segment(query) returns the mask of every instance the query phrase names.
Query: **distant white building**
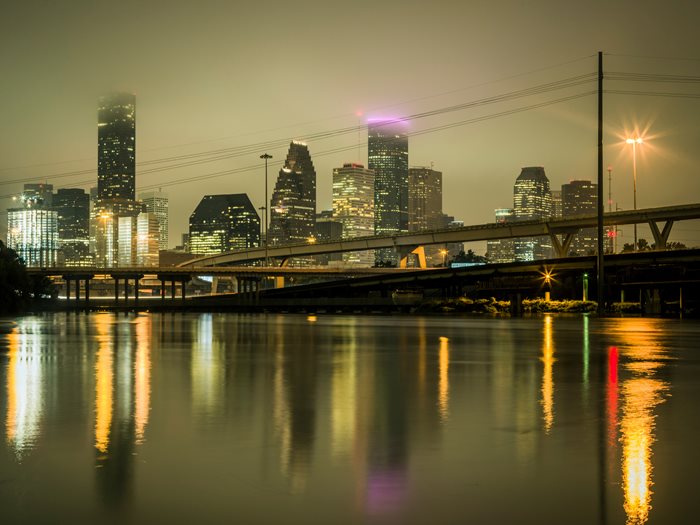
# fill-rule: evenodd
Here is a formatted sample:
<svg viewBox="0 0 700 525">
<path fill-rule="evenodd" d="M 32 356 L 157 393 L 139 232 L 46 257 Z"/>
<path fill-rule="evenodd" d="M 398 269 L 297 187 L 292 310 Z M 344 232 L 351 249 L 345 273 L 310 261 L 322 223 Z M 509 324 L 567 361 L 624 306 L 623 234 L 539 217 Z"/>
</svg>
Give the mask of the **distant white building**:
<svg viewBox="0 0 700 525">
<path fill-rule="evenodd" d="M 168 224 L 169 202 L 167 192 L 157 191 L 144 192 L 139 195 L 139 199 L 143 204 L 145 211 L 154 215 L 158 222 L 158 242 L 160 250 L 167 250 L 169 245 L 168 230 Z"/>
<path fill-rule="evenodd" d="M 342 224 L 342 239 L 348 239 L 374 235 L 375 211 L 374 205 L 375 179 L 374 171 L 364 168 L 363 164 L 347 163 L 342 167 L 333 169 L 333 198 L 332 202 L 333 210 L 333 219 Z M 351 265 L 370 267 L 374 265 L 374 251 L 362 251 L 343 253 L 343 262 Z"/>
</svg>

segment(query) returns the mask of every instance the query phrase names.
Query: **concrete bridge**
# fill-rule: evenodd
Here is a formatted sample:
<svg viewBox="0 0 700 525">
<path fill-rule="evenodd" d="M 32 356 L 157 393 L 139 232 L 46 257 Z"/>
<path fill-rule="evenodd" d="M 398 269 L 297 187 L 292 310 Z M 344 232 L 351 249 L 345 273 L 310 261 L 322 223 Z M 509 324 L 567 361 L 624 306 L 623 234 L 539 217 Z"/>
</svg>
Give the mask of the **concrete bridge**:
<svg viewBox="0 0 700 525">
<path fill-rule="evenodd" d="M 332 242 L 278 246 L 255 248 L 197 258 L 178 265 L 185 268 L 194 266 L 205 267 L 240 264 L 261 260 L 267 257 L 277 260 L 284 267 L 289 259 L 295 257 L 390 248 L 396 249 L 402 256 L 401 266 L 405 267 L 408 254 L 416 253 L 420 262 L 422 246 L 458 242 L 467 242 L 542 236 L 550 236 L 557 257 L 566 257 L 574 234 L 584 228 L 596 228 L 598 218 L 594 215 L 544 221 L 526 221 L 501 224 L 493 223 L 456 228 L 380 236 L 362 237 Z M 633 211 L 618 211 L 604 214 L 604 226 L 649 224 L 657 249 L 664 249 L 675 221 L 700 219 L 700 203 L 679 206 L 650 208 Z M 425 267 L 423 257 L 421 267 Z"/>
</svg>

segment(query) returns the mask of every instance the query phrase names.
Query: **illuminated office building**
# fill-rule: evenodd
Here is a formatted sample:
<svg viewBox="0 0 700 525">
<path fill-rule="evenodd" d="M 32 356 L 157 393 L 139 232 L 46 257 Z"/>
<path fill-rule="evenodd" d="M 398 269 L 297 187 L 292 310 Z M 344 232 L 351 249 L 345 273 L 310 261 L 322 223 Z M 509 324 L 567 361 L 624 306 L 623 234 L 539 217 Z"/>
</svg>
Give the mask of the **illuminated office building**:
<svg viewBox="0 0 700 525">
<path fill-rule="evenodd" d="M 23 194 L 21 198 L 22 207 L 8 209 L 8 220 L 7 246 L 16 251 L 19 257 L 23 259 L 26 265 L 30 267 L 52 267 L 57 265 L 58 247 L 58 237 L 57 212 L 44 205 L 45 200 L 29 191 L 27 195 Z"/>
<path fill-rule="evenodd" d="M 270 201 L 270 212 L 269 241 L 271 245 L 281 245 L 306 242 L 314 236 L 316 212 L 316 172 L 307 146 L 304 142 L 292 141 L 283 166 L 279 173 Z"/>
<path fill-rule="evenodd" d="M 410 232 L 414 232 L 438 229 L 446 226 L 442 211 L 442 173 L 431 168 L 425 167 L 413 167 L 408 170 L 408 213 L 409 219 L 408 228 Z M 428 266 L 439 266 L 443 264 L 443 256 L 441 252 L 447 248 L 443 245 L 429 245 L 424 248 Z"/>
<path fill-rule="evenodd" d="M 488 259 L 490 263 L 506 263 L 514 261 L 514 239 L 487 240 L 487 249 Z M 504 224 L 513 222 L 514 218 L 514 210 L 510 208 L 495 209 L 496 224 Z"/>
<path fill-rule="evenodd" d="M 135 96 L 131 94 L 120 93 L 100 98 L 98 108 L 98 199 L 114 199 L 135 200 Z"/>
<path fill-rule="evenodd" d="M 375 119 L 368 122 L 368 168 L 375 172 L 375 235 L 381 235 L 408 232 L 408 137 L 406 133 L 407 122 L 396 119 Z M 399 258 L 397 253 L 390 249 L 376 250 L 376 261 L 396 264 Z"/>
<path fill-rule="evenodd" d="M 90 197 L 83 189 L 71 188 L 61 188 L 53 196 L 53 208 L 57 213 L 59 252 L 59 266 L 89 266 L 93 263 L 89 247 Z"/>
<path fill-rule="evenodd" d="M 158 241 L 160 250 L 168 250 L 168 194 L 159 190 L 139 194 L 139 200 L 143 205 L 146 212 L 154 214 L 157 219 L 159 231 Z"/>
<path fill-rule="evenodd" d="M 557 219 L 562 217 L 562 190 L 551 190 L 552 204 L 552 218 Z"/>
<path fill-rule="evenodd" d="M 596 215 L 597 211 L 597 185 L 587 180 L 574 180 L 566 184 L 562 185 L 561 196 L 562 194 L 562 214 L 563 218 L 571 218 L 579 216 L 589 216 Z M 597 232 L 596 228 L 584 228 L 574 235 L 571 242 L 569 253 L 571 255 L 591 255 L 597 253 Z"/>
<path fill-rule="evenodd" d="M 343 237 L 343 223 L 333 217 L 333 210 L 322 210 L 316 217 L 314 238 L 316 242 L 327 242 L 340 241 Z M 342 253 L 335 253 L 333 254 L 323 254 L 314 256 L 316 265 L 323 265 L 336 264 L 342 262 Z"/>
<path fill-rule="evenodd" d="M 546 220 L 552 217 L 552 200 L 549 181 L 543 167 L 524 167 L 516 180 L 514 187 L 514 221 Z M 515 260 L 522 261 L 528 261 L 547 258 L 551 256 L 551 242 L 547 236 L 520 238 L 514 240 L 514 252 Z"/>
<path fill-rule="evenodd" d="M 375 177 L 374 172 L 357 163 L 345 163 L 342 167 L 333 169 L 332 193 L 333 218 L 342 224 L 342 239 L 349 239 L 374 235 L 374 189 Z M 367 250 L 359 252 L 347 252 L 342 254 L 342 258 L 345 263 L 359 266 L 370 267 L 374 265 L 374 251 Z"/>
<path fill-rule="evenodd" d="M 260 246 L 260 226 L 261 222 L 257 212 L 246 194 L 227 194 L 223 195 L 207 195 L 200 202 L 189 218 L 189 235 L 188 239 L 190 252 L 194 254 L 209 255 L 240 249 L 252 248 Z"/>
</svg>

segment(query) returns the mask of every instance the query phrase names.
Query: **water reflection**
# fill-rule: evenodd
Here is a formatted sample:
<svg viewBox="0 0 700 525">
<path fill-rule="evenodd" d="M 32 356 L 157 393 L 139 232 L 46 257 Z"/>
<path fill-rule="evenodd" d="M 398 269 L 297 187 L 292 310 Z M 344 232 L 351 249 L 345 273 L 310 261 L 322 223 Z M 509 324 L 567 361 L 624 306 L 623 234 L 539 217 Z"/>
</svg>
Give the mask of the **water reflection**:
<svg viewBox="0 0 700 525">
<path fill-rule="evenodd" d="M 221 345 L 218 336 L 215 332 L 213 314 L 207 313 L 200 316 L 192 332 L 195 337 L 192 350 L 191 371 L 191 388 L 193 412 L 207 422 L 211 422 L 221 410 L 224 396 L 225 368 L 223 361 Z"/>
<path fill-rule="evenodd" d="M 6 388 L 7 397 L 6 438 L 19 459 L 34 447 L 39 437 L 44 402 L 43 383 L 41 336 L 38 324 L 35 319 L 29 318 L 18 325 L 7 335 L 8 347 L 7 379 Z"/>
<path fill-rule="evenodd" d="M 447 337 L 441 336 L 439 340 L 440 344 L 439 353 L 439 391 L 438 398 L 440 417 L 443 422 L 447 421 L 449 413 L 449 378 L 448 374 L 449 362 L 449 354 L 448 343 L 449 339 Z"/>
<path fill-rule="evenodd" d="M 669 386 L 668 382 L 660 377 L 659 372 L 664 367 L 667 356 L 667 352 L 659 339 L 659 331 L 655 325 L 655 321 L 640 319 L 625 324 L 626 343 L 620 352 L 625 359 L 624 367 L 629 376 L 623 381 L 620 389 L 622 398 L 620 428 L 620 440 L 622 448 L 622 478 L 624 494 L 624 506 L 628 524 L 643 524 L 648 520 L 651 507 L 652 485 L 653 485 L 652 446 L 655 440 L 654 430 L 655 424 L 655 407 L 665 401 Z"/>
<path fill-rule="evenodd" d="M 543 341 L 541 361 L 543 362 L 543 367 L 541 391 L 541 402 L 543 413 L 543 419 L 545 434 L 550 432 L 554 422 L 554 383 L 553 378 L 554 350 L 552 326 L 552 316 L 548 315 L 544 317 Z"/>
</svg>

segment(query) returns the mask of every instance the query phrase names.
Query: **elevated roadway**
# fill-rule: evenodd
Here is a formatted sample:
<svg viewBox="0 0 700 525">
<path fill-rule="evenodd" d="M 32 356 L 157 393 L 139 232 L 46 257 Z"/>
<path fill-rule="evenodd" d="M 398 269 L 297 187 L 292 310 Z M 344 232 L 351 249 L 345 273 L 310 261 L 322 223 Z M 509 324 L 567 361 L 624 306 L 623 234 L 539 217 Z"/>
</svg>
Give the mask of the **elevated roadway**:
<svg viewBox="0 0 700 525">
<path fill-rule="evenodd" d="M 263 259 L 267 256 L 282 261 L 283 266 L 289 258 L 296 257 L 388 248 L 393 248 L 404 255 L 422 246 L 458 242 L 467 242 L 541 236 L 550 236 L 557 257 L 566 257 L 573 235 L 581 229 L 597 227 L 597 216 L 581 216 L 547 221 L 526 221 L 501 224 L 492 223 L 465 227 L 380 236 L 362 237 L 339 241 L 321 243 L 272 246 L 266 251 L 264 247 L 237 251 L 197 258 L 178 265 L 182 268 L 220 266 L 242 264 Z M 677 206 L 613 212 L 604 214 L 604 227 L 646 223 L 650 225 L 656 247 L 664 249 L 673 225 L 676 221 L 700 219 L 700 203 Z M 664 223 L 660 229 L 658 223 Z"/>
</svg>

